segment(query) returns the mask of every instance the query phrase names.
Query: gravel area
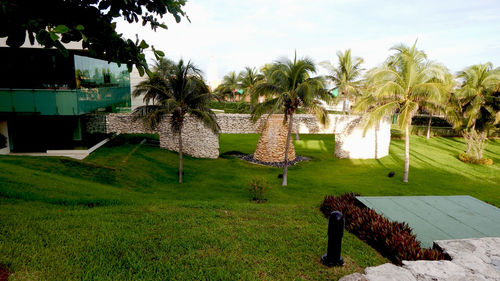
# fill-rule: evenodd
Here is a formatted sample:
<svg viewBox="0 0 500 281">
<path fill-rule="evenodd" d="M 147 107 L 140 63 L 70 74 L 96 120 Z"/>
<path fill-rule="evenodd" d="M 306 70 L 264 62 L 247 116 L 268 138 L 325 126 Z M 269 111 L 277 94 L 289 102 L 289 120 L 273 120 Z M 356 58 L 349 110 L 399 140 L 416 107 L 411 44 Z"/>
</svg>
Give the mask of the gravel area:
<svg viewBox="0 0 500 281">
<path fill-rule="evenodd" d="M 253 154 L 245 154 L 240 153 L 236 154 L 232 154 L 232 155 L 249 162 L 252 163 L 257 164 L 274 167 L 284 167 L 285 162 L 265 162 L 257 160 L 253 158 Z M 292 166 L 298 163 L 303 161 L 307 161 L 311 160 L 311 158 L 300 156 L 297 155 L 295 159 L 292 161 L 288 162 L 289 166 Z"/>
</svg>

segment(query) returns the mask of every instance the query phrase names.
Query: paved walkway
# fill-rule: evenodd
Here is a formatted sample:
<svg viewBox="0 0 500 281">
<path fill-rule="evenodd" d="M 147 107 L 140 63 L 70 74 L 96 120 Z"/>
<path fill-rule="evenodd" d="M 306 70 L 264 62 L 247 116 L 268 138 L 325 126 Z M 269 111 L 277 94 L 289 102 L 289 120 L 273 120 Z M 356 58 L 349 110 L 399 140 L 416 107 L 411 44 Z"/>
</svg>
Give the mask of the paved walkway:
<svg viewBox="0 0 500 281">
<path fill-rule="evenodd" d="M 403 266 L 401 267 L 388 263 L 379 266 L 366 268 L 364 274 L 357 273 L 342 277 L 339 281 L 500 281 L 500 237 L 494 238 L 463 239 L 453 240 L 445 240 L 435 241 L 435 244 L 451 257 L 452 261 L 403 261 Z"/>
</svg>

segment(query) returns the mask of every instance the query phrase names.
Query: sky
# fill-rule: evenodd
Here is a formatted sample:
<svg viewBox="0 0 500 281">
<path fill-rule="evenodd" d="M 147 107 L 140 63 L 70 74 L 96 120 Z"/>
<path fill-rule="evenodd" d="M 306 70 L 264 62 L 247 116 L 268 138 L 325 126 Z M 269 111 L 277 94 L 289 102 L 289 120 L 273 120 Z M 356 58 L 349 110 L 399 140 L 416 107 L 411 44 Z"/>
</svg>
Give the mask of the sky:
<svg viewBox="0 0 500 281">
<path fill-rule="evenodd" d="M 230 71 L 240 72 L 245 66 L 258 67 L 284 57 L 293 58 L 295 50 L 298 57 L 308 56 L 316 62 L 329 61 L 336 63 L 336 53 L 351 48 L 352 55 L 365 59 L 364 68 L 370 68 L 382 63 L 392 52 L 388 49 L 397 44 L 411 45 L 417 40 L 417 48 L 424 50 L 430 59 L 444 64 L 454 73 L 467 66 L 490 61 L 496 67 L 500 66 L 500 0 L 478 0 L 458 1 L 438 0 L 390 1 L 348 0 L 254 0 L 249 1 L 235 0 L 194 0 L 187 3 L 184 9 L 191 20 L 176 23 L 170 15 L 164 19 L 169 29 L 154 32 L 147 26 L 119 21 L 116 29 L 126 37 L 135 40 L 136 34 L 158 49 L 163 50 L 168 58 L 191 60 L 203 71 L 208 79 L 220 79 Z M 153 56 L 149 51 L 148 57 L 152 62 Z"/>
</svg>

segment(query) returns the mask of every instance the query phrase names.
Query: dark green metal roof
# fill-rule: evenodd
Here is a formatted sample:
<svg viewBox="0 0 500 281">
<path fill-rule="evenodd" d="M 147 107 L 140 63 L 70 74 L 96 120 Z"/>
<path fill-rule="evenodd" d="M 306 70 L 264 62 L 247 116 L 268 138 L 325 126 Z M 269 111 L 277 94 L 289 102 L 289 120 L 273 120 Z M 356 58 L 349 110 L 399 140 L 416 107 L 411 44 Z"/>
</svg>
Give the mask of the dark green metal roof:
<svg viewBox="0 0 500 281">
<path fill-rule="evenodd" d="M 386 197 L 357 197 L 358 200 L 367 207 L 373 209 L 384 216 L 393 221 L 406 222 L 413 230 L 423 247 L 432 247 L 433 241 L 438 240 L 470 238 L 493 237 L 500 237 L 500 209 L 470 196 L 390 196 Z"/>
</svg>

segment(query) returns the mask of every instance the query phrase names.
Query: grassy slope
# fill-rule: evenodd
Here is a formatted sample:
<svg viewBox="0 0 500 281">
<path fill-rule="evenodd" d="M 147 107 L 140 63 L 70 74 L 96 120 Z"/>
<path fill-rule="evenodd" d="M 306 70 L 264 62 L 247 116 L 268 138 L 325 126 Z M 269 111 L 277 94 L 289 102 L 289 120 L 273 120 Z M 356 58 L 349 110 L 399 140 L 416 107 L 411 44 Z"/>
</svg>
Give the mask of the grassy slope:
<svg viewBox="0 0 500 281">
<path fill-rule="evenodd" d="M 319 257 L 326 248 L 326 222 L 317 209 L 324 195 L 353 191 L 369 195 L 447 194 L 469 194 L 500 207 L 500 165 L 483 167 L 461 163 L 455 156 L 464 146 L 461 140 L 437 138 L 429 140 L 419 137 L 412 137 L 412 161 L 409 184 L 401 184 L 404 141 L 393 141 L 390 156 L 377 160 L 343 160 L 333 158 L 333 136 L 306 136 L 294 143 L 298 154 L 313 157 L 312 161 L 290 168 L 289 187 L 280 187 L 279 169 L 252 165 L 232 157 L 209 160 L 187 158 L 185 162 L 185 184 L 176 184 L 177 157 L 175 153 L 144 146 L 129 154 L 137 145 L 136 141 L 118 143 L 100 149 L 84 162 L 63 160 L 56 158 L 0 157 L 0 261 L 14 271 L 13 279 L 65 280 L 70 279 L 216 279 L 222 280 L 235 279 L 318 279 L 335 278 L 385 261 L 377 253 L 348 233 L 344 237 L 343 255 L 346 261 L 346 267 L 327 269 L 319 264 Z M 273 185 L 266 204 L 249 204 L 245 185 L 253 175 L 263 176 Z M 221 153 L 234 150 L 252 154 L 258 135 L 221 135 Z M 494 141 L 487 146 L 486 156 L 500 164 L 500 142 Z M 396 178 L 386 176 L 389 171 L 396 171 Z"/>
</svg>

